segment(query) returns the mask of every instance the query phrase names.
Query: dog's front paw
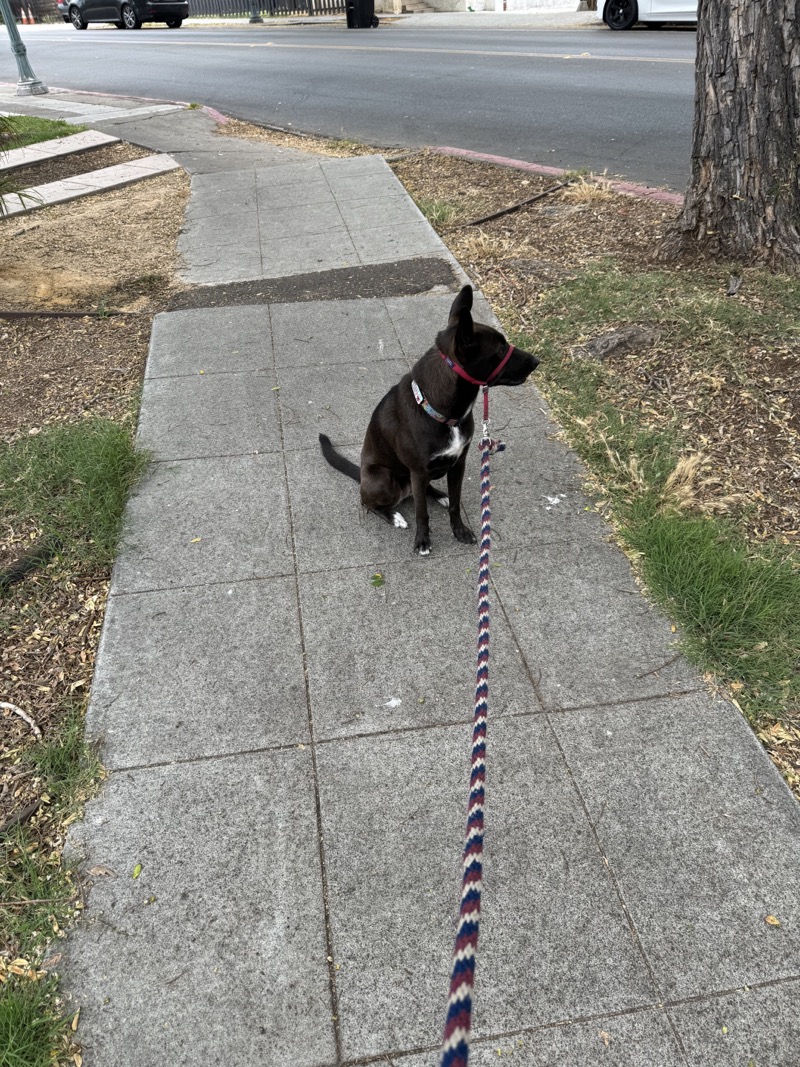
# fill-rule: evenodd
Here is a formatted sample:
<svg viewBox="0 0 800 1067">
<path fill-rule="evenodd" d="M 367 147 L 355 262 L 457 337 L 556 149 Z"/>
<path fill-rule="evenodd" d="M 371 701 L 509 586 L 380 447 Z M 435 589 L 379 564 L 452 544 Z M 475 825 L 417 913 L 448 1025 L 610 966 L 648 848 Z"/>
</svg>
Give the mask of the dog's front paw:
<svg viewBox="0 0 800 1067">
<path fill-rule="evenodd" d="M 472 531 L 466 527 L 462 522 L 452 524 L 452 529 L 454 537 L 460 542 L 466 544 L 474 544 L 478 541 Z"/>
<path fill-rule="evenodd" d="M 430 554 L 431 548 L 430 538 L 426 536 L 421 538 L 417 537 L 414 547 L 414 551 L 421 556 L 426 556 Z"/>
</svg>

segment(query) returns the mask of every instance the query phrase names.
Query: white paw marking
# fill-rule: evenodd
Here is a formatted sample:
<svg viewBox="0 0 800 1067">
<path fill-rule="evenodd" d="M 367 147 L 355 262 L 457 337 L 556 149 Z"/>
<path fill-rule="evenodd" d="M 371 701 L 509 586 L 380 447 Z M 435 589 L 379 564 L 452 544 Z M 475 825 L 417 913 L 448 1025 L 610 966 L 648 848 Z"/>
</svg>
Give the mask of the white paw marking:
<svg viewBox="0 0 800 1067">
<path fill-rule="evenodd" d="M 396 512 L 392 515 L 393 521 L 393 525 L 397 528 L 405 529 L 408 525 L 406 521 L 400 513 Z"/>
<path fill-rule="evenodd" d="M 438 502 L 443 508 L 447 509 L 449 506 L 449 498 L 446 496 L 442 496 L 444 497 L 438 498 Z"/>
<path fill-rule="evenodd" d="M 426 556 L 430 554 L 430 548 L 421 548 L 419 551 L 419 555 L 424 556 Z"/>
</svg>

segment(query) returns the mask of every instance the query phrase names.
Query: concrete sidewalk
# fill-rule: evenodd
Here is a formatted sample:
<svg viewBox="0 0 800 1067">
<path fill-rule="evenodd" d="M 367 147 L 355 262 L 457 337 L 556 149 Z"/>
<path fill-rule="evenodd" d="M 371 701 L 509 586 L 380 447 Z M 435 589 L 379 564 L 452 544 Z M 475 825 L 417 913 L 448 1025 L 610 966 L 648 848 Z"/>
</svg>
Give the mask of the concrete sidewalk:
<svg viewBox="0 0 800 1067">
<path fill-rule="evenodd" d="M 189 307 L 156 317 L 144 387 L 138 440 L 154 461 L 130 503 L 97 663 L 88 722 L 110 776 L 72 840 L 93 883 L 84 920 L 70 937 L 66 976 L 87 1067 L 224 1064 L 312 1067 L 368 1063 L 434 1065 L 441 1032 L 459 891 L 474 679 L 477 551 L 452 540 L 445 511 L 432 514 L 433 555 L 412 555 L 413 530 L 398 531 L 360 510 L 356 487 L 324 463 L 316 439 L 323 430 L 354 459 L 373 404 L 435 338 L 464 275 L 379 156 L 337 161 L 218 137 L 203 111 L 152 112 L 94 122 L 84 110 L 82 121 L 175 156 L 193 175 L 182 245 L 185 278 L 203 285 Z M 472 1062 L 485 1065 L 507 1055 L 522 1067 L 795 1067 L 800 1061 L 800 820 L 798 806 L 738 711 L 712 696 L 675 650 L 670 624 L 641 598 L 628 563 L 582 492 L 583 470 L 561 441 L 534 386 L 492 392 L 492 416 L 509 449 L 493 460 L 492 648 L 485 881 Z M 478 525 L 478 457 L 474 452 L 465 485 L 466 514 Z"/>
</svg>

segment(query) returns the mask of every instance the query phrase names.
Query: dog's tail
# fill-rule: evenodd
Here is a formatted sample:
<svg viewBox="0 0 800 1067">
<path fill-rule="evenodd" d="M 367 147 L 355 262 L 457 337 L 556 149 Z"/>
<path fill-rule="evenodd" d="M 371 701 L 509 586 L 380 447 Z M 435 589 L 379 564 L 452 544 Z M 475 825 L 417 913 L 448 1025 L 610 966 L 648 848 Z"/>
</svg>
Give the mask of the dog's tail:
<svg viewBox="0 0 800 1067">
<path fill-rule="evenodd" d="M 357 482 L 360 482 L 360 468 L 354 463 L 336 451 L 328 437 L 323 434 L 319 434 L 319 440 L 323 455 L 330 465 L 337 470 L 351 478 Z"/>
</svg>

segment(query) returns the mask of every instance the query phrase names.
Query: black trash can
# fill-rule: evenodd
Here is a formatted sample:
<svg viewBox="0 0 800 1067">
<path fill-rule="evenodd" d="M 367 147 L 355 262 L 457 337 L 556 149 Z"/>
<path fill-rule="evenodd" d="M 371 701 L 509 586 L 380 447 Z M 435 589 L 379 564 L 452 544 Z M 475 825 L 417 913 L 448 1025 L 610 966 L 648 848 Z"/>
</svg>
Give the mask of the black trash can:
<svg viewBox="0 0 800 1067">
<path fill-rule="evenodd" d="M 377 27 L 379 21 L 375 15 L 374 9 L 375 5 L 374 0 L 346 0 L 346 20 L 347 28 L 353 29 Z"/>
</svg>

